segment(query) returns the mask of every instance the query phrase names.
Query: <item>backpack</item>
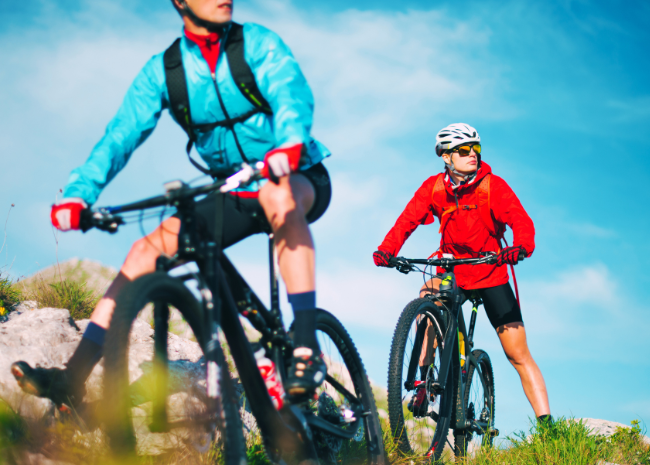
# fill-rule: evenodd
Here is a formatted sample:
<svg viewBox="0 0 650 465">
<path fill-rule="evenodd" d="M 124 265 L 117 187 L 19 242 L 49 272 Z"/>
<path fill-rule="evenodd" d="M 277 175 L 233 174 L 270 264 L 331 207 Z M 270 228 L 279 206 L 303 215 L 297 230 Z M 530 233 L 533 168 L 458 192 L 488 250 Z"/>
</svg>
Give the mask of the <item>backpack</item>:
<svg viewBox="0 0 650 465">
<path fill-rule="evenodd" d="M 432 203 L 440 219 L 440 227 L 439 231 L 441 234 L 446 224 L 445 216 L 449 220 L 451 214 L 455 211 L 460 209 L 467 210 L 478 208 L 480 217 L 491 235 L 497 239 L 499 246 L 498 254 L 502 250 L 502 240 L 507 248 L 508 244 L 504 236 L 505 230 L 505 225 L 497 223 L 492 215 L 490 203 L 490 185 L 491 173 L 482 178 L 476 188 L 476 192 L 478 199 L 478 205 L 459 205 L 456 198 L 456 205 L 445 208 L 442 207 L 446 198 L 447 193 L 444 184 L 445 173 L 440 173 L 437 178 L 432 191 Z M 515 291 L 517 302 L 521 309 L 521 306 L 514 266 L 510 265 L 510 269 L 513 277 Z"/>
<path fill-rule="evenodd" d="M 166 83 L 170 104 L 170 110 L 179 124 L 186 133 L 189 139 L 186 149 L 189 160 L 199 170 L 214 177 L 224 177 L 231 173 L 222 173 L 206 169 L 196 162 L 190 155 L 191 149 L 196 140 L 196 133 L 209 131 L 219 127 L 225 127 L 233 132 L 236 144 L 244 162 L 248 162 L 237 137 L 234 127 L 236 123 L 241 123 L 258 113 L 273 114 L 271 107 L 261 93 L 257 85 L 254 74 L 244 57 L 244 42 L 243 25 L 232 22 L 222 47 L 227 58 L 231 73 L 237 87 L 254 108 L 244 114 L 234 118 L 230 118 L 224 104 L 218 87 L 215 83 L 220 105 L 227 119 L 211 123 L 197 125 L 192 123 L 186 78 L 183 66 L 179 37 L 164 53 L 163 58 Z"/>
<path fill-rule="evenodd" d="M 468 210 L 478 208 L 479 214 L 484 224 L 492 236 L 496 237 L 500 242 L 505 231 L 505 227 L 498 224 L 492 216 L 490 202 L 490 184 L 491 174 L 486 175 L 479 183 L 476 188 L 476 192 L 478 199 L 478 205 L 457 205 L 443 208 L 447 194 L 444 183 L 445 173 L 440 173 L 437 178 L 432 193 L 432 203 L 440 219 L 440 227 L 439 232 L 442 233 L 447 221 L 452 213 L 457 210 Z"/>
</svg>

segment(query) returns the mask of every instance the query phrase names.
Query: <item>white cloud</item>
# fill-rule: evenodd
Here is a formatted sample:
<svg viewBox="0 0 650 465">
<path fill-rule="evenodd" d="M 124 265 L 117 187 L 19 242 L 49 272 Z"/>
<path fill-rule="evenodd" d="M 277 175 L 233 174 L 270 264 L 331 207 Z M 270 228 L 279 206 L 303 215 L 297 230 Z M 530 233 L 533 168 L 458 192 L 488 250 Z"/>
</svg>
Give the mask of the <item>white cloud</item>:
<svg viewBox="0 0 650 465">
<path fill-rule="evenodd" d="M 524 321 L 538 351 L 544 357 L 554 359 L 566 359 L 567 353 L 577 360 L 619 361 L 630 353 L 640 353 L 645 347 L 645 340 L 632 335 L 647 334 L 650 330 L 649 322 L 644 317 L 648 310 L 630 298 L 620 277 L 603 264 L 597 264 L 557 271 L 552 278 L 526 281 L 520 283 Z"/>
<path fill-rule="evenodd" d="M 498 119 L 515 112 L 504 102 L 496 85 L 503 70 L 488 50 L 489 30 L 479 21 L 455 19 L 435 10 L 410 10 L 406 12 L 363 12 L 352 9 L 329 15 L 300 12 L 287 1 L 269 2 L 256 1 L 253 6 L 243 8 L 238 18 L 261 23 L 278 32 L 292 48 L 315 91 L 317 132 L 327 135 L 326 142 L 347 157 L 359 157 L 395 138 L 419 132 L 444 125 L 440 116 L 458 114 L 457 107 L 462 108 L 462 115 Z M 482 108 L 499 108 L 486 113 Z"/>
</svg>

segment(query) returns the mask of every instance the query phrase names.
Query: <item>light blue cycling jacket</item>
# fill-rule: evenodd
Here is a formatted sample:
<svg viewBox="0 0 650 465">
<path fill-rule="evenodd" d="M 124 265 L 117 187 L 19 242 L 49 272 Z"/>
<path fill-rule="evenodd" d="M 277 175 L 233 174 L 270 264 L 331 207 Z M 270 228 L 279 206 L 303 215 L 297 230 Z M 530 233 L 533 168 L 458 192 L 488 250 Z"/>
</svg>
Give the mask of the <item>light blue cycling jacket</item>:
<svg viewBox="0 0 650 465">
<path fill-rule="evenodd" d="M 273 110 L 273 115 L 257 113 L 244 122 L 236 124 L 235 129 L 245 155 L 252 162 L 262 160 L 268 151 L 284 144 L 305 143 L 308 158 L 302 161 L 301 169 L 306 169 L 330 155 L 329 151 L 310 135 L 313 118 L 313 94 L 290 50 L 277 34 L 257 24 L 244 23 L 244 56 L 255 76 L 259 89 Z M 83 165 L 73 170 L 63 193 L 65 197 L 80 197 L 90 205 L 94 204 L 102 190 L 126 164 L 134 150 L 145 141 L 154 129 L 163 109 L 170 107 L 165 79 L 163 52 L 151 58 L 132 83 L 119 110 L 107 127 L 106 132 Z M 194 125 L 224 120 L 225 116 L 220 106 L 210 70 L 197 45 L 183 34 L 180 45 L 189 94 L 191 115 Z M 240 165 L 243 161 L 231 130 L 219 127 L 209 132 L 198 134 L 195 148 L 210 169 L 224 171 Z M 233 79 L 222 47 L 216 70 L 216 79 L 230 117 L 234 118 L 250 111 L 253 107 L 237 88 Z M 177 151 L 180 158 L 186 156 L 180 146 Z"/>
</svg>

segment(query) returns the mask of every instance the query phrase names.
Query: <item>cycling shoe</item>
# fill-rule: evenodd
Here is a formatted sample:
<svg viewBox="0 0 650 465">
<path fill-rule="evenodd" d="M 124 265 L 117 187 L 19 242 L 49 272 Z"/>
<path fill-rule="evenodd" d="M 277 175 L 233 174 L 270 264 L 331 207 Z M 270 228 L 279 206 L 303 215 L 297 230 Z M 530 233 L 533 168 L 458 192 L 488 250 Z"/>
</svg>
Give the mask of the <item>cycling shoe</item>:
<svg viewBox="0 0 650 465">
<path fill-rule="evenodd" d="M 66 369 L 52 368 L 32 367 L 24 361 L 19 361 L 11 364 L 11 371 L 22 390 L 27 393 L 52 400 L 59 409 L 64 412 L 72 408 L 76 408 L 82 402 L 85 395 L 85 386 L 76 387 L 71 383 Z"/>
<path fill-rule="evenodd" d="M 303 347 L 299 347 L 294 350 L 292 364 L 290 368 L 286 385 L 286 392 L 292 397 L 310 397 L 315 391 L 324 381 L 327 371 L 327 367 L 320 353 L 315 353 L 311 348 Z"/>
<path fill-rule="evenodd" d="M 419 386 L 416 386 L 416 393 L 412 397 L 409 402 L 407 406 L 408 410 L 412 412 L 414 417 L 424 417 L 427 413 L 429 401 L 428 400 L 425 386 L 427 384 L 421 381 Z"/>
</svg>

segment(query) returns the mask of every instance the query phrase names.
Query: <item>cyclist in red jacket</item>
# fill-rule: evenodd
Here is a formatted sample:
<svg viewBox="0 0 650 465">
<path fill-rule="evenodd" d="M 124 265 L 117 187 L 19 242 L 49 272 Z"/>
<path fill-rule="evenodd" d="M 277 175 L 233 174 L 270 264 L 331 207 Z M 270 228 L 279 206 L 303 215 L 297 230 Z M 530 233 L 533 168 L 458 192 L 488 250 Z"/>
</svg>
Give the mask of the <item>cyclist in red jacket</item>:
<svg viewBox="0 0 650 465">
<path fill-rule="evenodd" d="M 520 375 L 524 391 L 539 420 L 551 420 L 547 391 L 543 377 L 528 348 L 525 329 L 519 305 L 510 285 L 506 264 L 514 265 L 524 257 L 530 257 L 535 248 L 533 223 L 515 194 L 504 180 L 493 174 L 489 165 L 481 161 L 480 138 L 476 130 L 467 124 L 457 123 L 442 129 L 436 137 L 436 153 L 445 161 L 445 171 L 427 179 L 417 191 L 373 255 L 376 266 L 387 266 L 390 258 L 396 256 L 406 240 L 419 225 L 431 224 L 437 216 L 440 222 L 441 241 L 440 252 L 459 258 L 478 257 L 478 252 L 500 251 L 497 265 L 471 265 L 457 266 L 455 270 L 458 286 L 466 290 L 479 290 L 488 317 L 499 337 L 506 356 Z M 440 279 L 434 277 L 422 286 L 420 296 L 438 292 Z M 500 248 L 506 225 L 510 226 L 514 234 L 513 247 Z M 420 366 L 427 366 L 433 361 L 429 359 L 432 349 L 422 351 Z M 410 408 L 420 410 L 422 406 L 416 404 L 426 402 L 426 395 L 416 395 Z M 426 337 L 424 343 L 428 346 Z"/>
</svg>

